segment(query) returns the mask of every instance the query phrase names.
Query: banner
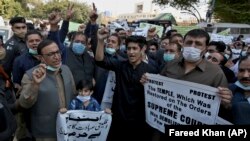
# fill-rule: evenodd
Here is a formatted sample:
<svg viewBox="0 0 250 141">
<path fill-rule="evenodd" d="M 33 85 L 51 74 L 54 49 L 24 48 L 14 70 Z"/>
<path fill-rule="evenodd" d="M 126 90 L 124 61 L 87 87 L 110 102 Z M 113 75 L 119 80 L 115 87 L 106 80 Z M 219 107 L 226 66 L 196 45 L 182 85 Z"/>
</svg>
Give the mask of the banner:
<svg viewBox="0 0 250 141">
<path fill-rule="evenodd" d="M 164 30 L 163 26 L 156 25 L 154 24 L 144 23 L 140 23 L 139 28 L 145 29 L 143 28 L 145 28 L 149 29 L 155 27 L 156 29 L 156 34 L 160 37 L 162 37 L 163 31 Z"/>
<path fill-rule="evenodd" d="M 215 125 L 217 120 L 218 113 L 220 105 L 220 100 L 216 93 L 218 92 L 218 89 L 212 87 L 191 82 L 177 80 L 177 79 L 168 78 L 160 75 L 151 74 L 147 74 L 148 82 L 144 84 L 145 94 L 146 120 L 148 124 L 164 133 L 165 130 L 164 125 Z"/>
<path fill-rule="evenodd" d="M 57 120 L 57 140 L 60 141 L 106 141 L 107 136 L 110 128 L 112 118 L 110 114 L 104 113 L 103 111 L 99 112 L 95 112 L 82 110 L 71 110 L 63 114 L 58 113 Z"/>
<path fill-rule="evenodd" d="M 103 98 L 101 104 L 101 108 L 103 109 L 107 108 L 111 108 L 113 99 L 114 91 L 116 85 L 115 72 L 113 71 L 109 71 L 108 77 L 107 79 L 105 88 Z"/>
</svg>

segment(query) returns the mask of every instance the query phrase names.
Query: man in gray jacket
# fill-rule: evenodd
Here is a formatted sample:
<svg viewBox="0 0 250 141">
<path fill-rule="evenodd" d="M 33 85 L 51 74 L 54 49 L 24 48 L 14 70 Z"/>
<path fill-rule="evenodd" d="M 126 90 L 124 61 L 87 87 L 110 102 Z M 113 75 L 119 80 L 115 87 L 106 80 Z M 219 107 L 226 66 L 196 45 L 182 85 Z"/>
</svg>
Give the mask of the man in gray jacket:
<svg viewBox="0 0 250 141">
<path fill-rule="evenodd" d="M 50 40 L 44 40 L 39 44 L 37 49 L 40 59 L 42 63 L 27 71 L 24 76 L 22 80 L 22 89 L 20 97 L 16 104 L 19 108 L 30 109 L 30 128 L 32 136 L 38 141 L 44 141 L 42 140 L 51 141 L 56 141 L 56 120 L 57 114 L 60 108 L 67 108 L 72 98 L 76 91 L 75 86 L 74 80 L 71 72 L 69 68 L 61 63 L 61 53 L 56 43 Z"/>
</svg>

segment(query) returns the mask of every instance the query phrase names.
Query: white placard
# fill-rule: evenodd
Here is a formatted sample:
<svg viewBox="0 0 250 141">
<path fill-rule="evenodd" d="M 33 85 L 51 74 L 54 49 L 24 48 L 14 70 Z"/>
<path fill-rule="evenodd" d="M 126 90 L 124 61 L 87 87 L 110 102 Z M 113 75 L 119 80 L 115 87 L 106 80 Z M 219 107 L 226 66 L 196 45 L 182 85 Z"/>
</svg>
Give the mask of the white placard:
<svg viewBox="0 0 250 141">
<path fill-rule="evenodd" d="M 62 114 L 58 113 L 57 120 L 57 140 L 60 141 L 106 141 L 107 136 L 110 128 L 112 118 L 110 114 L 104 113 L 103 111 L 99 112 L 88 111 L 82 110 L 71 110 L 64 114 Z"/>
<path fill-rule="evenodd" d="M 149 81 L 144 85 L 145 93 L 146 120 L 148 124 L 155 128 L 164 133 L 165 129 L 164 125 L 215 125 L 220 105 L 220 99 L 217 95 L 218 89 L 212 87 L 191 82 L 185 81 L 169 78 L 159 75 L 151 74 L 147 74 L 148 79 Z"/>
</svg>

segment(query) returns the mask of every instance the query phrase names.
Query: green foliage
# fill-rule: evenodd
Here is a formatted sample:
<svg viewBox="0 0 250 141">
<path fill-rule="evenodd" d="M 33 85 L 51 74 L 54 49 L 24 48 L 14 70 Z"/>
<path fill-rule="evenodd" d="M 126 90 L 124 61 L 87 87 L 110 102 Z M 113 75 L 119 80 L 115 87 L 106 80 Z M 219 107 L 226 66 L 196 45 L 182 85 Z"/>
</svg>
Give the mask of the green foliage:
<svg viewBox="0 0 250 141">
<path fill-rule="evenodd" d="M 153 0 L 152 2 L 157 4 L 161 6 L 164 6 L 169 4 L 169 5 L 178 9 L 182 9 L 184 10 L 188 9 L 193 5 L 197 5 L 195 4 L 199 3 L 199 0 Z"/>
<path fill-rule="evenodd" d="M 250 10 L 249 12 L 250 5 L 250 1 L 248 0 L 243 0 L 239 1 L 235 0 L 216 0 L 215 3 L 215 7 L 214 11 L 215 17 L 216 18 L 220 19 L 221 22 L 227 22 L 242 23 L 246 23 L 250 24 Z"/>
<path fill-rule="evenodd" d="M 220 22 L 229 22 L 242 23 L 246 23 L 250 24 L 250 10 L 249 12 L 250 4 L 250 0 L 215 0 L 215 5 L 213 13 L 215 17 L 215 18 L 220 19 Z M 155 3 L 161 6 L 164 6 L 169 5 L 178 9 L 186 10 L 188 11 L 192 10 L 193 12 L 192 8 L 195 5 L 200 4 L 198 3 L 202 0 L 153 0 L 153 3 Z M 210 0 L 209 2 L 211 6 L 213 0 Z"/>
<path fill-rule="evenodd" d="M 16 2 L 14 1 L 16 0 L 1 0 L 0 3 L 0 15 L 4 18 L 8 19 L 14 16 L 18 15 L 23 16 L 25 12 L 23 11 L 20 3 Z"/>
</svg>

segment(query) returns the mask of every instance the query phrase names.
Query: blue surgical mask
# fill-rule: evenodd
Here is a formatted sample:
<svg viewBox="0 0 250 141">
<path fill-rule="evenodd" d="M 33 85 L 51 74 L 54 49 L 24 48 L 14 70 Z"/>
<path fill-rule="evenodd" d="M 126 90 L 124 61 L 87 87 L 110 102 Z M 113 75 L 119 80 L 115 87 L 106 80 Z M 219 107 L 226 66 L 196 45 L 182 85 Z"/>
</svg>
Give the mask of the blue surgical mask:
<svg viewBox="0 0 250 141">
<path fill-rule="evenodd" d="M 29 53 L 33 55 L 38 55 L 37 50 L 29 48 Z"/>
<path fill-rule="evenodd" d="M 243 89 L 244 90 L 250 90 L 250 86 L 246 86 L 241 83 L 238 81 L 237 82 L 236 80 L 235 85 Z"/>
<path fill-rule="evenodd" d="M 72 47 L 72 51 L 76 54 L 78 55 L 82 55 L 84 53 L 85 49 L 86 48 L 84 44 L 80 43 L 78 43 L 74 42 Z"/>
<path fill-rule="evenodd" d="M 207 59 L 210 54 L 211 53 L 207 52 L 205 54 L 205 59 Z"/>
<path fill-rule="evenodd" d="M 85 102 L 91 99 L 91 96 L 90 95 L 86 96 L 84 96 L 78 95 L 77 98 L 78 99 L 83 102 Z"/>
<path fill-rule="evenodd" d="M 163 57 L 164 61 L 167 61 L 165 62 L 173 60 L 175 58 L 175 54 L 165 53 L 164 53 Z"/>
<path fill-rule="evenodd" d="M 115 54 L 116 50 L 113 48 L 106 47 L 105 50 L 105 52 L 111 55 Z"/>
</svg>

